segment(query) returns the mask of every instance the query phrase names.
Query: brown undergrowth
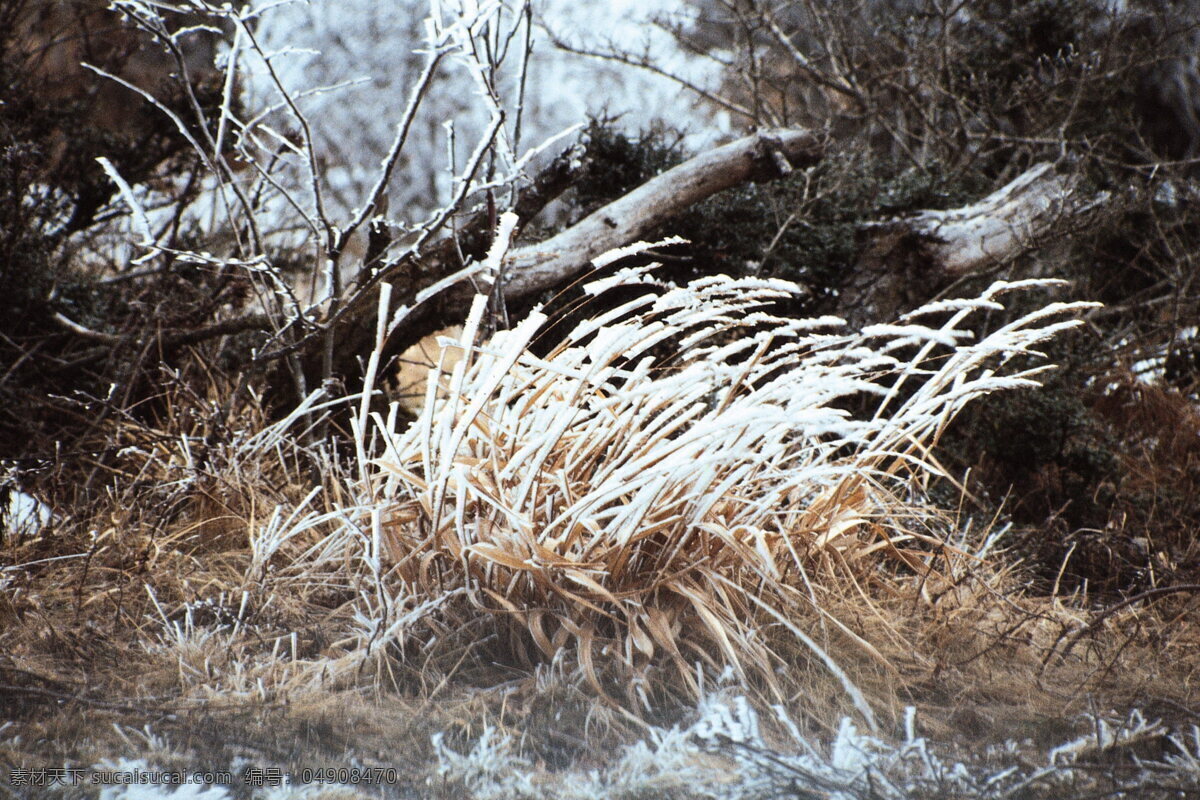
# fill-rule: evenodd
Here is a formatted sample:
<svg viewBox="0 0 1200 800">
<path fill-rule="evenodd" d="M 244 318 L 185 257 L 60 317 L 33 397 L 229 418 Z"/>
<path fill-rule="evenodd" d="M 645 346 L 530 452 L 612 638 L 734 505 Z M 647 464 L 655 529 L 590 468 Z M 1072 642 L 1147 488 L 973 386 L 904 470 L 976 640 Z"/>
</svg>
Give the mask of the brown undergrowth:
<svg viewBox="0 0 1200 800">
<path fill-rule="evenodd" d="M 317 421 L 346 405 L 313 396 L 286 419 L 271 424 L 251 406 L 234 432 L 207 429 L 218 397 L 165 395 L 153 422 L 115 414 L 96 430 L 116 456 L 104 461 L 108 488 L 40 530 L 4 535 L 0 615 L 0 691 L 8 717 L 2 752 L 6 764 L 87 763 L 135 749 L 200 753 L 215 766 L 242 758 L 297 767 L 357 758 L 365 764 L 403 766 L 414 787 L 427 779 L 435 732 L 462 750 L 489 728 L 507 733 L 548 769 L 603 762 L 613 746 L 685 717 L 698 699 L 733 682 L 765 708 L 777 703 L 810 732 L 831 735 L 848 713 L 886 736 L 899 733 L 909 704 L 933 738 L 983 743 L 1009 737 L 1053 741 L 1076 713 L 1141 707 L 1186 722 L 1200 661 L 1198 591 L 1146 596 L 1121 607 L 1099 606 L 1084 593 L 1034 594 L 1007 550 L 1005 530 L 931 508 L 921 488 L 937 467 L 929 450 L 954 402 L 934 403 L 940 392 L 1002 389 L 989 365 L 1008 348 L 1030 349 L 1047 323 L 1009 329 L 1033 336 L 963 345 L 943 325 L 872 331 L 849 337 L 771 317 L 759 308 L 786 286 L 713 281 L 681 293 L 642 274 L 647 298 L 540 358 L 523 348 L 540 321 L 480 346 L 469 322 L 454 367 L 408 431 L 361 406 L 348 424 L 364 458 L 353 459 L 308 436 Z M 771 389 L 790 377 L 812 388 L 818 375 L 861 392 L 874 383 L 897 412 L 857 421 L 829 398 Z M 663 342 L 690 344 L 694 360 L 655 361 Z M 42 477 L 50 498 L 79 475 L 65 468 Z M 523 475 L 545 479 L 526 506 L 517 502 Z M 717 437 L 767 422 L 751 443 Z M 794 428 L 801 401 L 826 415 Z M 926 356 L 879 361 L 879 354 L 927 347 Z M 507 468 L 535 454 L 543 461 L 530 472 Z M 910 393 L 896 391 L 898 374 L 913 382 Z M 750 335 L 721 337 L 732 325 Z"/>
</svg>

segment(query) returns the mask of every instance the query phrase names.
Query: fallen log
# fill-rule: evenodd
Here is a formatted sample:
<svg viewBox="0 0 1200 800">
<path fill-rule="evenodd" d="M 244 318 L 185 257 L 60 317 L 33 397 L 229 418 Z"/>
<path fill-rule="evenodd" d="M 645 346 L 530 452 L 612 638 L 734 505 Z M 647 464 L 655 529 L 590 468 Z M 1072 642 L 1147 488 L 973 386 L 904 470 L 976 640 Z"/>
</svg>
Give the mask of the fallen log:
<svg viewBox="0 0 1200 800">
<path fill-rule="evenodd" d="M 696 156 L 653 178 L 635 190 L 597 210 L 574 225 L 542 243 L 514 248 L 505 257 L 501 290 L 505 302 L 515 302 L 565 283 L 589 268 L 593 259 L 615 248 L 634 242 L 691 206 L 719 192 L 744 183 L 772 180 L 817 163 L 824 154 L 824 143 L 819 135 L 802 128 L 756 133 Z M 462 320 L 478 285 L 464 279 L 423 300 L 390 335 L 384 356 L 391 356 L 404 351 L 435 331 Z M 432 255 L 383 268 L 379 277 L 394 284 L 394 306 L 417 306 L 416 299 L 422 291 L 462 268 L 451 239 L 433 246 Z M 341 351 L 357 357 L 369 348 L 374 336 L 374 305 L 364 302 L 358 307 L 343 336 Z M 522 225 L 530 219 L 518 203 L 517 211 Z"/>
<path fill-rule="evenodd" d="M 838 296 L 835 312 L 854 326 L 889 320 L 929 300 L 961 278 L 1000 268 L 1081 224 L 1089 212 L 1104 202 L 1106 195 L 1085 195 L 1077 176 L 1058 174 L 1051 164 L 1037 164 L 981 201 L 954 209 L 924 211 L 901 218 L 865 224 L 862 229 L 863 247 Z M 809 131 L 795 130 L 750 136 L 696 157 L 658 176 L 543 243 L 515 248 L 506 257 L 502 290 L 506 301 L 518 300 L 564 283 L 585 271 L 596 257 L 644 237 L 694 204 L 719 191 L 746 182 L 784 176 L 793 168 L 815 164 L 823 154 L 820 141 Z M 476 288 L 466 281 L 447 288 L 412 315 L 389 343 L 388 354 L 398 353 L 460 318 Z"/>
</svg>

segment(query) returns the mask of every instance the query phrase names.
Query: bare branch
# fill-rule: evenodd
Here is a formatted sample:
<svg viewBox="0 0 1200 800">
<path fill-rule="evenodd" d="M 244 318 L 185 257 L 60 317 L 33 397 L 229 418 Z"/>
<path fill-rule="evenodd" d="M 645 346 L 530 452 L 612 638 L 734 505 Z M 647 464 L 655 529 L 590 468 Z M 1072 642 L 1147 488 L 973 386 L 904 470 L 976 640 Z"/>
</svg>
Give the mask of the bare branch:
<svg viewBox="0 0 1200 800">
<path fill-rule="evenodd" d="M 752 122 L 756 119 L 754 111 L 728 98 L 707 90 L 693 82 L 686 79 L 659 66 L 648 56 L 640 57 L 619 50 L 603 51 L 593 50 L 570 44 L 547 29 L 547 34 L 553 44 L 565 52 L 618 63 L 635 67 L 671 80 L 701 98 L 729 111 L 737 114 Z"/>
<path fill-rule="evenodd" d="M 346 242 L 366 220 L 375 214 L 382 201 L 408 136 L 413 121 L 439 64 L 445 55 L 445 50 L 437 49 L 429 52 L 425 65 L 410 94 L 408 103 L 396 127 L 396 136 L 385 159 L 378 179 L 370 194 L 369 200 L 341 234 L 336 246 L 339 251 L 344 247 Z"/>
</svg>

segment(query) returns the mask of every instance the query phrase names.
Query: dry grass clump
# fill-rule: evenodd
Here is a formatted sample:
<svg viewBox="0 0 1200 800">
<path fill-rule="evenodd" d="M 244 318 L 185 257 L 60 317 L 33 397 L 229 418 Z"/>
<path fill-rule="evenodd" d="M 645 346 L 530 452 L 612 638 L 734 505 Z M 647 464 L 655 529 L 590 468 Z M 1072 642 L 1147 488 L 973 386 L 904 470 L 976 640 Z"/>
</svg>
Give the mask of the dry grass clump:
<svg viewBox="0 0 1200 800">
<path fill-rule="evenodd" d="M 893 670 L 891 654 L 911 652 L 911 643 L 876 610 L 881 598 L 911 596 L 917 575 L 927 590 L 964 553 L 929 531 L 921 486 L 939 471 L 929 452 L 946 424 L 971 397 L 1011 387 L 1033 385 L 1042 367 L 999 376 L 992 367 L 1075 323 L 1062 319 L 1081 304 L 1052 304 L 973 343 L 967 323 L 1006 293 L 1042 283 L 995 284 L 979 299 L 933 303 L 892 324 L 842 334 L 838 319 L 790 320 L 771 314 L 770 305 L 796 290 L 787 282 L 712 276 L 681 287 L 655 280 L 646 268 L 592 282 L 590 294 L 639 286 L 644 292 L 581 324 L 544 358 L 528 348 L 547 319 L 539 312 L 483 345 L 476 342 L 484 305 L 477 301 L 458 345 L 467 355 L 453 367 L 444 398 L 430 380 L 421 417 L 405 431 L 395 419 L 375 418 L 382 453 L 363 481 L 378 572 L 395 603 L 438 602 L 444 631 L 478 623 L 481 610 L 497 632 L 493 656 L 521 666 L 570 660 L 593 690 L 647 709 L 678 688 L 699 697 L 703 672 L 729 670 L 767 702 L 787 701 L 815 672 L 831 674 L 862 717 L 872 721 L 871 703 L 842 665 L 850 657 Z M 864 638 L 868 616 L 884 621 L 883 630 Z"/>
<path fill-rule="evenodd" d="M 238 429 L 213 432 L 220 389 L 207 398 L 169 385 L 156 400 L 157 413 L 112 413 L 95 424 L 92 458 L 67 460 L 42 480 L 55 517 L 37 530 L 0 538 L 0 685 L 15 706 L 35 707 L 49 697 L 140 706 L 148 695 L 154 708 L 164 699 L 203 699 L 215 692 L 266 699 L 287 673 L 290 654 L 315 650 L 307 621 L 328 606 L 328 586 L 290 594 L 274 592 L 273 571 L 326 531 L 297 531 L 288 549 L 267 555 L 256 535 L 280 510 L 314 501 L 325 507 L 349 499 L 338 494 L 340 473 L 331 468 L 322 492 L 311 489 L 311 466 L 321 453 L 302 444 L 304 411 L 273 425 L 253 402 L 247 404 Z"/>
<path fill-rule="evenodd" d="M 551 352 L 529 347 L 545 328 L 541 314 L 480 344 L 481 304 L 446 357 L 467 354 L 426 388 L 426 409 L 404 430 L 397 411 L 372 423 L 363 397 L 352 422 L 359 469 L 309 432 L 346 399 L 314 395 L 274 424 L 250 402 L 232 430 L 211 429 L 223 391 L 164 390 L 152 414 L 115 414 L 97 423 L 96 483 L 107 476 L 110 488 L 73 507 L 63 495 L 45 494 L 58 516 L 39 532 L 5 536 L 0 548 L 0 703 L 15 720 L 0 740 L 0 761 L 29 768 L 54 757 L 82 765 L 135 754 L 130 730 L 173 740 L 199 764 L 224 766 L 251 753 L 255 762 L 313 766 L 313 759 L 400 767 L 421 794 L 435 762 L 445 768 L 489 730 L 547 779 L 597 766 L 606 786 L 630 772 L 618 746 L 684 721 L 715 690 L 744 694 L 763 715 L 763 743 L 795 748 L 780 712 L 806 726 L 803 736 L 835 735 L 847 709 L 888 737 L 902 701 L 920 704 L 926 734 L 994 742 L 999 734 L 1058 743 L 1062 716 L 1082 710 L 1091 691 L 1116 709 L 1189 699 L 1197 670 L 1194 596 L 1179 592 L 1090 614 L 1082 596 L 1026 597 L 1017 568 L 996 555 L 1004 529 L 950 522 L 931 510 L 922 485 L 939 471 L 929 452 L 950 415 L 977 394 L 1034 382 L 1035 370 L 997 376 L 990 367 L 1062 328 L 1073 305 L 1054 305 L 974 343 L 966 326 L 1010 290 L 1035 286 L 997 284 L 982 298 L 927 307 L 894 325 L 842 334 L 834 320 L 792 321 L 771 314 L 771 304 L 793 289 L 783 282 L 715 278 L 683 288 L 656 281 L 647 268 L 592 283 L 595 296 L 619 287 L 620 304 L 583 323 Z M 723 755 L 697 750 L 694 730 L 673 757 L 715 781 L 733 774 Z M 443 796 L 464 796 L 451 778 Z M 65 495 L 74 472 L 57 480 Z"/>
</svg>

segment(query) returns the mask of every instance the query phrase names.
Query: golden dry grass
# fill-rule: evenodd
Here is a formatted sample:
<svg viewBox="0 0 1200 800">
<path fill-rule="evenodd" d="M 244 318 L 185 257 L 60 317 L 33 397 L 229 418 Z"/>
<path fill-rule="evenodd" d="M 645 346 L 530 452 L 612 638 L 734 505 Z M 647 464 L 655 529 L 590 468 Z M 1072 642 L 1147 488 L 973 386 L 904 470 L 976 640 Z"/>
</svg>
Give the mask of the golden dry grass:
<svg viewBox="0 0 1200 800">
<path fill-rule="evenodd" d="M 921 496 L 921 485 L 940 470 L 928 454 L 945 424 L 972 396 L 1031 383 L 1037 369 L 1000 377 L 991 367 L 1071 324 L 1061 318 L 1079 306 L 1051 306 L 970 345 L 964 322 L 1018 286 L 996 285 L 985 298 L 922 309 L 896 325 L 838 334 L 833 320 L 792 321 L 770 315 L 768 307 L 793 289 L 783 282 L 710 278 L 682 288 L 661 284 L 640 269 L 591 285 L 590 293 L 642 284 L 646 293 L 582 324 L 548 355 L 539 358 L 527 347 L 547 320 L 539 313 L 481 346 L 475 341 L 484 305 L 477 303 L 454 353 L 467 352 L 450 373 L 443 397 L 430 381 L 422 414 L 405 430 L 395 415 L 359 427 L 360 452 L 383 451 L 360 479 L 370 536 L 365 559 L 392 600 L 438 608 L 445 631 L 476 624 L 481 612 L 491 618 L 493 656 L 528 669 L 565 658 L 596 695 L 628 708 L 650 709 L 680 691 L 698 698 L 704 675 L 731 671 L 765 702 L 786 702 L 811 687 L 814 674 L 832 678 L 838 694 L 873 726 L 872 702 L 842 665 L 846 661 L 896 679 L 896 653 L 913 653 L 914 645 L 881 609 L 885 601 L 911 598 L 914 576 L 925 592 L 944 592 L 948 574 L 973 556 L 945 539 Z M 864 397 L 874 398 L 866 411 L 847 411 Z"/>
<path fill-rule="evenodd" d="M 203 422 L 220 396 L 169 398 L 159 424 L 114 418 L 100 432 L 121 456 L 104 461 L 113 489 L 33 536 L 4 538 L 0 612 L 0 689 L 23 738 L 5 745 L 14 764 L 41 754 L 27 742 L 51 742 L 60 754 L 122 748 L 107 724 L 151 721 L 179 734 L 201 718 L 251 741 L 273 730 L 281 748 L 321 736 L 429 759 L 432 732 L 461 750 L 490 725 L 550 764 L 601 763 L 612 745 L 677 717 L 722 680 L 739 685 L 763 706 L 778 704 L 813 730 L 831 732 L 846 712 L 891 732 L 911 702 L 937 737 L 1058 736 L 1066 719 L 1098 701 L 1117 709 L 1151 701 L 1188 707 L 1200 664 L 1194 595 L 1152 597 L 1099 619 L 1084 596 L 1031 597 L 993 529 L 932 508 L 922 488 L 940 473 L 931 453 L 942 425 L 971 396 L 1033 380 L 1029 372 L 998 377 L 992 367 L 1058 329 L 1063 305 L 974 343 L 954 330 L 1000 297 L 944 306 L 934 315 L 849 335 L 820 324 L 776 319 L 765 307 L 786 285 L 718 280 L 678 290 L 639 272 L 619 277 L 648 288 L 645 297 L 578 329 L 548 356 L 534 356 L 527 347 L 543 325 L 540 317 L 477 345 L 478 309 L 460 337 L 464 357 L 407 430 L 398 416 L 356 414 L 357 463 L 307 442 L 306 429 L 329 410 L 317 396 L 274 425 L 251 409 L 228 437 L 211 437 Z"/>
</svg>

